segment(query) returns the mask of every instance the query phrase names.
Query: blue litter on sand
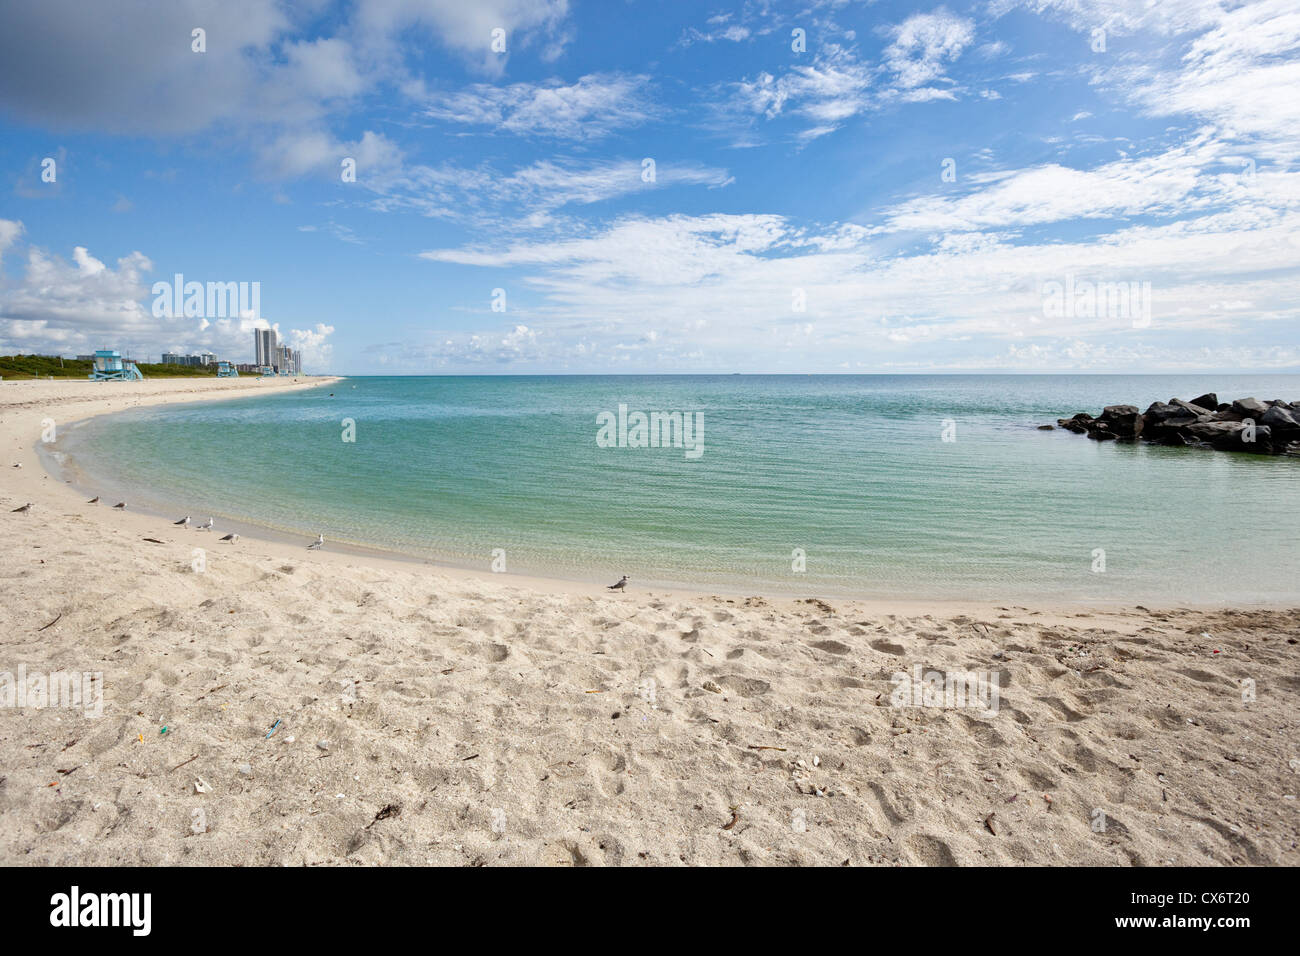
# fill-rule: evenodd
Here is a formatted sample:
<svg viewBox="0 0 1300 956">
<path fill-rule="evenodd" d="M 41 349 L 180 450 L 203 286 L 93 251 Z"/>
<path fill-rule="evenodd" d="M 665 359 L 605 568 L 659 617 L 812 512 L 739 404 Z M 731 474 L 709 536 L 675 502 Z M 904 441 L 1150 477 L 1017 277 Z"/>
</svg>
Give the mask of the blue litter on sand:
<svg viewBox="0 0 1300 956">
<path fill-rule="evenodd" d="M 277 720 L 270 730 L 266 735 L 264 739 L 268 739 L 274 734 L 281 724 L 281 720 L 277 719 Z"/>
</svg>

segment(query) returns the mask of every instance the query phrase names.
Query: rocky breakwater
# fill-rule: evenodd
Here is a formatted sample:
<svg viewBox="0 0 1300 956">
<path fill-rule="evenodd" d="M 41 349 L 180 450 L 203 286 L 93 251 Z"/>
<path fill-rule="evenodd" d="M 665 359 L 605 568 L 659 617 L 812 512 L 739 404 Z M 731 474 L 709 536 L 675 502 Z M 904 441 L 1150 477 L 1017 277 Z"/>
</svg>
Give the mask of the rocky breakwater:
<svg viewBox="0 0 1300 956">
<path fill-rule="evenodd" d="M 1139 439 L 1152 443 L 1174 446 L 1190 446 L 1245 453 L 1300 456 L 1300 402 L 1246 398 L 1222 404 L 1213 392 L 1188 401 L 1175 398 L 1167 402 L 1154 402 L 1143 413 L 1134 405 L 1108 405 L 1097 418 L 1081 412 L 1068 419 L 1057 419 L 1060 427 L 1096 440 L 1135 441 Z"/>
</svg>

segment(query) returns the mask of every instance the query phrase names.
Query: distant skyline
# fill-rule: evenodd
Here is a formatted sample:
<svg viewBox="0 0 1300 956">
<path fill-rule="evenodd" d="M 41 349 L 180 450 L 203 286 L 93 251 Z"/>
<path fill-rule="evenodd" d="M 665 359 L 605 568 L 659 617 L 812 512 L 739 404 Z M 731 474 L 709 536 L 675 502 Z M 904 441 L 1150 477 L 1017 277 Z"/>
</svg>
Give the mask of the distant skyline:
<svg viewBox="0 0 1300 956">
<path fill-rule="evenodd" d="M 377 374 L 1300 371 L 1300 11 L 1293 0 L 1225 3 L 1202 0 L 1004 0 L 935 4 L 819 0 L 722 4 L 543 0 L 307 0 L 293 4 L 246 0 L 98 4 L 49 0 L 0 6 L 0 353 L 85 354 L 103 346 L 152 355 L 208 351 L 235 362 L 251 361 L 253 328 L 272 326 L 310 373 Z M 185 290 L 158 290 L 177 276 L 204 284 L 256 283 L 256 297 L 201 295 L 198 314 L 168 314 Z"/>
</svg>

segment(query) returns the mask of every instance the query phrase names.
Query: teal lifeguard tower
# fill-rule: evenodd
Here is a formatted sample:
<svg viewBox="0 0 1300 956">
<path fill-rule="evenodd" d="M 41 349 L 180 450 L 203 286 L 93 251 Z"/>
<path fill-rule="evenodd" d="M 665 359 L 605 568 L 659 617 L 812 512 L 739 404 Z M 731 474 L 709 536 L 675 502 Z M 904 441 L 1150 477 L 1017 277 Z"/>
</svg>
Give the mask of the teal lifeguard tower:
<svg viewBox="0 0 1300 956">
<path fill-rule="evenodd" d="M 144 380 L 143 376 L 134 362 L 123 360 L 118 350 L 96 350 L 93 362 L 93 367 L 89 377 L 92 381 L 115 381 Z"/>
<path fill-rule="evenodd" d="M 217 377 L 239 377 L 238 371 L 233 364 L 227 361 L 218 361 Z"/>
</svg>

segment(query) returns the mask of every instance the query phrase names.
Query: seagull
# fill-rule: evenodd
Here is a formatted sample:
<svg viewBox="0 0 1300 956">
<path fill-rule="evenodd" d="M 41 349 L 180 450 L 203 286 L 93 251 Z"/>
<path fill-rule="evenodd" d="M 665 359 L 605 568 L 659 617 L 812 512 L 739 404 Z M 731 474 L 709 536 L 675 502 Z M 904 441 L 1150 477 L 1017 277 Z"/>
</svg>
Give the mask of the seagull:
<svg viewBox="0 0 1300 956">
<path fill-rule="evenodd" d="M 23 513 L 28 511 L 32 507 L 32 503 L 28 502 L 22 506 L 11 510 L 14 513 Z"/>
<path fill-rule="evenodd" d="M 213 517 L 210 516 L 206 524 L 200 525 L 197 528 L 197 530 L 202 531 L 208 531 L 212 530 L 214 523 Z"/>
<path fill-rule="evenodd" d="M 191 519 L 189 515 L 184 516 L 186 517 L 172 523 L 175 525 L 180 526 L 184 526 L 188 527 L 190 523 Z"/>
<path fill-rule="evenodd" d="M 12 465 L 15 468 L 22 468 L 22 464 L 20 463 L 16 463 Z"/>
<path fill-rule="evenodd" d="M 621 590 L 625 589 L 629 581 L 629 577 L 627 575 L 623 575 L 619 581 L 614 584 L 606 587 L 610 590 Z"/>
<path fill-rule="evenodd" d="M 233 542 L 237 541 L 240 537 L 238 533 L 231 533 L 224 536 L 219 540 Z"/>
<path fill-rule="evenodd" d="M 323 533 L 318 533 L 318 536 L 316 540 L 307 546 L 309 550 L 320 549 L 324 543 Z"/>
<path fill-rule="evenodd" d="M 112 507 L 118 509 L 125 509 L 126 507 L 125 502 L 120 502 Z"/>
<path fill-rule="evenodd" d="M 99 496 L 96 496 L 88 501 L 87 503 L 94 504 L 99 502 L 100 500 Z"/>
</svg>

